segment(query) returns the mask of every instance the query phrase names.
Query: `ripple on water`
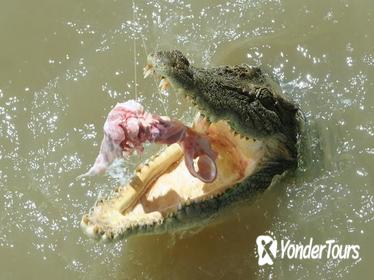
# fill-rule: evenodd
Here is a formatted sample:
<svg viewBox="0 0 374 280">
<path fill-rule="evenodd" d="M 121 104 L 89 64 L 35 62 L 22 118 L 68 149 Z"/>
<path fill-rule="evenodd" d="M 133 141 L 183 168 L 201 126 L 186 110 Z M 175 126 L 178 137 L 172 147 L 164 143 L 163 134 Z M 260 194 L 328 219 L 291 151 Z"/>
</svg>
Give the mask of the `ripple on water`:
<svg viewBox="0 0 374 280">
<path fill-rule="evenodd" d="M 189 121 L 194 112 L 171 91 L 169 96 L 157 93 L 155 84 L 141 81 L 141 69 L 147 52 L 159 47 L 177 47 L 184 51 L 193 62 L 205 66 L 221 61 L 228 63 L 242 62 L 267 67 L 281 83 L 282 87 L 301 107 L 307 117 L 311 141 L 307 148 L 311 155 L 294 181 L 284 184 L 279 198 L 267 194 L 269 206 L 277 199 L 277 211 L 271 213 L 269 230 L 280 238 L 301 241 L 310 236 L 324 240 L 333 237 L 340 241 L 361 242 L 368 230 L 368 224 L 373 222 L 374 205 L 371 182 L 373 121 L 369 111 L 373 109 L 368 97 L 373 87 L 369 74 L 374 64 L 373 52 L 364 49 L 369 35 L 357 25 L 359 21 L 369 19 L 366 14 L 352 24 L 350 12 L 356 11 L 353 2 L 348 6 L 347 1 L 330 5 L 297 2 L 257 0 L 253 1 L 222 1 L 205 5 L 202 0 L 191 3 L 184 1 L 148 1 L 143 5 L 122 1 L 106 3 L 112 17 L 105 17 L 110 23 L 101 25 L 97 15 L 101 10 L 96 6 L 74 9 L 77 14 L 53 20 L 62 24 L 64 28 L 46 38 L 62 48 L 64 55 L 47 54 L 41 58 L 49 67 L 62 66 L 59 74 L 34 91 L 34 85 L 19 84 L 17 90 L 0 89 L 0 204 L 5 210 L 0 213 L 0 247 L 19 251 L 19 255 L 30 255 L 37 261 L 57 263 L 68 273 L 94 279 L 101 275 L 113 279 L 118 278 L 116 272 L 123 270 L 128 273 L 135 261 L 139 266 L 136 275 L 159 275 L 150 273 L 144 260 L 137 260 L 127 250 L 127 241 L 114 244 L 102 244 L 89 242 L 79 229 L 81 215 L 91 207 L 96 199 L 109 193 L 112 186 L 127 180 L 138 159 L 134 157 L 114 168 L 108 177 L 75 181 L 75 177 L 91 164 L 97 153 L 102 135 L 102 125 L 105 114 L 114 103 L 137 96 L 151 111 L 160 112 Z M 302 279 L 346 276 L 360 260 L 349 262 L 330 260 L 326 262 L 294 263 L 280 261 L 270 268 L 261 268 L 257 274 L 258 278 L 294 277 Z M 226 255 L 227 268 L 246 269 L 249 264 L 246 256 Z M 169 261 L 174 265 L 179 262 L 169 253 L 178 248 L 170 241 L 164 255 L 167 260 L 160 261 L 159 273 L 166 269 L 163 265 Z M 221 234 L 217 233 L 199 243 L 199 251 L 218 241 L 222 244 Z M 190 264 L 190 257 L 182 254 L 178 256 L 185 267 Z M 199 272 L 205 272 L 207 263 L 215 259 L 209 258 L 208 262 L 199 264 Z M 187 250 L 194 237 L 183 241 Z M 156 150 L 148 147 L 143 159 Z M 123 263 L 123 254 L 128 254 L 130 262 Z M 92 8 L 94 16 L 90 19 L 85 16 Z M 140 242 L 137 250 L 149 249 Z M 249 230 L 257 222 L 247 221 Z M 248 243 L 247 238 L 236 242 Z M 74 52 L 73 44 L 80 46 Z"/>
</svg>

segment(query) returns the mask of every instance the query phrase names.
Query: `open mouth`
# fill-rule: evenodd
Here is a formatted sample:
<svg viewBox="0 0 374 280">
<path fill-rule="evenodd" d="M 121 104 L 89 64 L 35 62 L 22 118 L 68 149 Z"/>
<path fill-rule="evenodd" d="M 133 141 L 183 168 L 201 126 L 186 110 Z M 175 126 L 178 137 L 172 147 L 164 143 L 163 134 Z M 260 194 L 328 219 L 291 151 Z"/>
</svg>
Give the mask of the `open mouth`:
<svg viewBox="0 0 374 280">
<path fill-rule="evenodd" d="M 83 216 L 81 224 L 82 228 L 87 235 L 96 239 L 107 240 L 118 239 L 136 233 L 157 232 L 158 228 L 167 227 L 169 221 L 173 221 L 184 208 L 191 204 L 211 200 L 221 195 L 254 173 L 264 156 L 265 151 L 263 143 L 243 136 L 234 132 L 226 121 L 210 122 L 206 118 L 199 114 L 195 119 L 192 128 L 197 132 L 207 137 L 213 149 L 217 155 L 215 163 L 217 170 L 215 179 L 211 182 L 204 182 L 192 175 L 183 159 L 183 149 L 177 144 L 173 144 L 167 147 L 159 154 L 151 158 L 136 168 L 136 172 L 127 186 L 117 188 L 111 197 L 98 201 L 88 214 Z M 160 88 L 164 90 L 176 88 L 169 76 L 163 72 L 158 71 L 157 61 L 152 60 L 144 69 L 144 77 L 153 76 L 160 81 Z M 188 95 L 178 88 L 178 94 Z M 190 102 L 192 107 L 194 102 Z"/>
</svg>

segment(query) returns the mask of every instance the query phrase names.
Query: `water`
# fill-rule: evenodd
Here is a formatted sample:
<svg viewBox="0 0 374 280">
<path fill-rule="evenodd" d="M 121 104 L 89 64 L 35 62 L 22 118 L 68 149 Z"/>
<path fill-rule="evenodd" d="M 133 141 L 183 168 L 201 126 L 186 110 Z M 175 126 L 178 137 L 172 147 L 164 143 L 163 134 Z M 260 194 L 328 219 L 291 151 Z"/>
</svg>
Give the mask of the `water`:
<svg viewBox="0 0 374 280">
<path fill-rule="evenodd" d="M 0 219 L 0 279 L 229 279 L 314 279 L 329 278 L 360 279 L 369 278 L 374 251 L 372 246 L 374 202 L 373 197 L 374 112 L 373 83 L 374 58 L 373 1 L 281 1 L 193 1 L 189 2 L 151 1 L 133 3 L 129 1 L 17 1 L 4 1 L 0 13 Z M 157 82 L 142 79 L 142 68 L 145 63 L 145 54 L 156 48 L 178 48 L 199 66 L 244 63 L 262 66 L 272 72 L 286 92 L 299 103 L 308 119 L 306 143 L 300 168 L 294 177 L 282 180 L 251 204 L 239 206 L 223 213 L 216 223 L 197 232 L 132 238 L 113 244 L 99 244 L 87 239 L 79 229 L 80 216 L 90 208 L 98 196 L 107 194 L 115 186 L 130 176 L 134 167 L 141 159 L 134 157 L 124 164 L 125 175 L 102 176 L 80 182 L 73 179 L 88 169 L 98 152 L 105 115 L 115 103 L 137 97 L 148 110 L 188 121 L 192 118 L 191 110 L 171 91 L 168 96 L 157 91 Z M 278 238 L 304 242 L 311 237 L 320 243 L 332 238 L 343 244 L 359 244 L 361 248 L 359 260 L 277 260 L 273 266 L 258 267 L 255 255 L 255 240 L 258 235 L 269 231 Z M 155 152 L 158 147 L 147 147 L 144 158 Z"/>
</svg>

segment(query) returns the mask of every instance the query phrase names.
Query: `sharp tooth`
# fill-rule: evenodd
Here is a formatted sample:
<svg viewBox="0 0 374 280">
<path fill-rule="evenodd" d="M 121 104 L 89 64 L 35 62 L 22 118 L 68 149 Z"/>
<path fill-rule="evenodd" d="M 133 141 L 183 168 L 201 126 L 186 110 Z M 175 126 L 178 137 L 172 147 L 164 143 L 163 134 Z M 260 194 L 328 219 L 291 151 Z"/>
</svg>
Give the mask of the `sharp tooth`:
<svg viewBox="0 0 374 280">
<path fill-rule="evenodd" d="M 150 69 L 144 72 L 144 78 L 146 78 L 154 73 L 153 69 Z"/>
<path fill-rule="evenodd" d="M 146 78 L 152 74 L 154 73 L 154 71 L 153 66 L 148 64 L 148 66 L 147 64 L 144 68 L 144 78 Z"/>
<path fill-rule="evenodd" d="M 163 89 L 161 90 L 165 90 L 169 87 L 169 83 L 167 79 L 166 78 L 162 78 L 159 84 L 159 88 Z"/>
<path fill-rule="evenodd" d="M 161 79 L 158 87 L 162 89 L 163 88 L 164 80 L 165 79 Z"/>
<path fill-rule="evenodd" d="M 87 214 L 85 214 L 82 219 L 83 223 L 87 225 L 88 225 L 89 221 L 89 218 Z"/>
<path fill-rule="evenodd" d="M 99 235 L 101 232 L 102 231 L 100 227 L 96 225 L 96 226 L 93 227 L 93 232 L 95 235 Z"/>
</svg>

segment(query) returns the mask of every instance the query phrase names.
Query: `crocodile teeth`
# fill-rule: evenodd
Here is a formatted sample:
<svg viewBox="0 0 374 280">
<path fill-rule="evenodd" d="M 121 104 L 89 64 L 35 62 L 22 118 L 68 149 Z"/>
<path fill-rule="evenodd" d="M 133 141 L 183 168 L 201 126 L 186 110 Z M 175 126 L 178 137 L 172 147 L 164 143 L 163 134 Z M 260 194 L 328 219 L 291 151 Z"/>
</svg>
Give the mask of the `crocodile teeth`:
<svg viewBox="0 0 374 280">
<path fill-rule="evenodd" d="M 162 78 L 160 81 L 159 86 L 160 89 L 161 87 L 161 90 L 166 90 L 170 85 L 167 79 L 166 78 Z"/>
<path fill-rule="evenodd" d="M 93 229 L 93 233 L 96 235 L 101 235 L 102 230 L 101 227 L 97 226 L 94 226 Z"/>
<path fill-rule="evenodd" d="M 153 65 L 149 65 L 149 64 L 145 66 L 143 70 L 144 70 L 144 78 L 146 78 L 155 72 L 154 69 Z"/>
<path fill-rule="evenodd" d="M 85 214 L 82 219 L 82 222 L 86 225 L 88 225 L 89 221 L 89 218 L 87 214 Z"/>
</svg>

